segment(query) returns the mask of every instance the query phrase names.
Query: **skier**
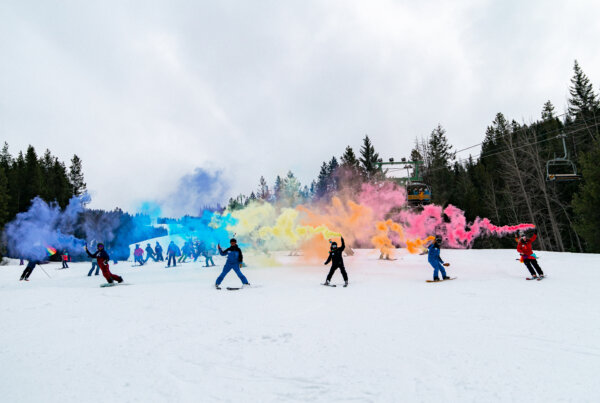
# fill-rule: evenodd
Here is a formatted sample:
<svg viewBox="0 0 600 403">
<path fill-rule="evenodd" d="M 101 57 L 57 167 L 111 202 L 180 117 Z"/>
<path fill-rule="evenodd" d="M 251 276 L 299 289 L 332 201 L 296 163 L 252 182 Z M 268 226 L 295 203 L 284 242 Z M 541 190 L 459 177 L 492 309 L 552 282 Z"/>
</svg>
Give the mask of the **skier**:
<svg viewBox="0 0 600 403">
<path fill-rule="evenodd" d="M 163 254 L 163 249 L 157 240 L 155 248 L 156 260 L 159 261 L 164 261 Z"/>
<path fill-rule="evenodd" d="M 104 244 L 98 243 L 97 247 L 97 251 L 93 254 L 88 251 L 87 244 L 84 248 L 87 254 L 91 258 L 97 258 L 97 263 L 101 270 L 103 275 L 109 284 L 112 284 L 114 280 L 120 283 L 124 282 L 121 276 L 111 273 L 109 269 L 109 262 L 110 258 L 108 254 L 104 248 Z"/>
<path fill-rule="evenodd" d="M 67 251 L 65 250 L 62 255 L 62 268 L 64 269 L 69 268 L 69 267 L 67 263 L 69 259 L 69 256 Z"/>
<path fill-rule="evenodd" d="M 154 250 L 150 245 L 148 242 L 146 249 L 145 248 L 147 255 L 144 263 L 148 261 L 151 257 L 156 263 L 158 261 L 154 254 Z"/>
<path fill-rule="evenodd" d="M 346 270 L 344 265 L 342 252 L 344 251 L 345 247 L 344 237 L 341 237 L 341 246 L 339 249 L 336 242 L 331 242 L 331 244 L 328 258 L 324 264 L 326 266 L 329 262 L 333 262 L 331 268 L 327 276 L 326 281 L 323 285 L 329 286 L 332 278 L 337 268 L 339 268 L 345 283 L 343 287 L 348 287 L 348 278 Z"/>
<path fill-rule="evenodd" d="M 143 249 L 140 248 L 139 244 L 136 244 L 134 251 L 134 266 L 136 262 L 140 264 L 141 267 L 144 263 L 143 253 L 144 253 Z"/>
<path fill-rule="evenodd" d="M 237 244 L 235 237 L 230 240 L 230 247 L 225 250 L 221 250 L 220 244 L 218 245 L 218 249 L 221 256 L 228 256 L 222 272 L 217 279 L 215 285 L 217 289 L 221 289 L 220 286 L 221 283 L 230 270 L 234 270 L 234 271 L 242 282 L 242 287 L 250 285 L 246 277 L 242 274 L 241 269 L 243 262 L 243 255 L 241 250 Z"/>
<path fill-rule="evenodd" d="M 183 246 L 181 250 L 181 255 L 179 259 L 178 258 L 178 262 L 182 263 L 186 263 L 187 258 L 191 256 L 193 252 L 192 246 L 190 241 L 186 241 Z"/>
<path fill-rule="evenodd" d="M 175 241 L 171 241 L 168 247 L 167 251 L 168 265 L 167 267 L 170 267 L 171 263 L 171 259 L 173 262 L 173 267 L 176 267 L 176 256 L 180 255 L 180 250 L 178 246 L 173 242 Z"/>
<path fill-rule="evenodd" d="M 448 280 L 451 278 L 447 276 L 444 266 L 449 266 L 449 263 L 444 263 L 440 256 L 440 250 L 442 239 L 440 236 L 436 236 L 435 240 L 430 242 L 428 248 L 428 261 L 434 269 L 433 277 L 433 281 L 440 281 L 438 276 L 438 272 L 441 272 L 442 276 L 442 280 Z"/>
<path fill-rule="evenodd" d="M 96 259 L 93 259 L 92 257 L 92 266 L 89 272 L 88 271 L 88 276 L 91 276 L 94 271 L 95 270 L 96 270 L 95 275 L 99 275 L 100 268 L 98 264 L 97 263 Z"/>
<path fill-rule="evenodd" d="M 525 264 L 530 273 L 532 277 L 526 280 L 533 280 L 535 279 L 540 280 L 544 278 L 544 274 L 538 263 L 535 254 L 532 249 L 532 244 L 537 238 L 537 230 L 535 227 L 533 230 L 533 234 L 530 239 L 525 232 L 522 233 L 520 239 L 515 239 L 518 243 L 517 250 L 521 256 L 521 262 Z"/>
<path fill-rule="evenodd" d="M 25 280 L 25 281 L 29 281 L 29 277 L 36 266 L 42 263 L 38 260 L 34 259 L 30 259 L 29 261 L 28 259 L 28 263 L 21 276 L 20 281 Z"/>
<path fill-rule="evenodd" d="M 215 266 L 215 264 L 212 257 L 214 254 L 214 244 L 213 244 L 208 247 L 209 248 L 204 249 L 202 253 L 205 258 L 205 267 L 209 267 L 209 262 L 211 263 L 210 266 Z"/>
</svg>

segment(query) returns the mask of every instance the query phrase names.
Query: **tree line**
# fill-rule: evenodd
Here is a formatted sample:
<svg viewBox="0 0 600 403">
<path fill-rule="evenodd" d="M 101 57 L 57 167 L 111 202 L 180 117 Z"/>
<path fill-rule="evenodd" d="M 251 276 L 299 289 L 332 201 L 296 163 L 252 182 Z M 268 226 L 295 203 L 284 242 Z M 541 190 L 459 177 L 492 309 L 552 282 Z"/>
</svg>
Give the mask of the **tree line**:
<svg viewBox="0 0 600 403">
<path fill-rule="evenodd" d="M 82 161 L 76 154 L 72 157 L 69 168 L 48 150 L 39 158 L 33 146 L 28 147 L 24 155 L 21 150 L 15 158 L 9 151 L 9 145 L 5 142 L 0 153 L 0 230 L 8 222 L 12 220 L 17 214 L 28 210 L 31 204 L 32 199 L 38 196 L 47 202 L 56 202 L 62 208 L 66 207 L 71 197 L 81 195 L 87 191 L 82 170 Z"/>
<path fill-rule="evenodd" d="M 442 125 L 435 127 L 429 135 L 415 139 L 415 146 L 407 156 L 411 160 L 423 161 L 422 172 L 423 180 L 432 190 L 432 202 L 442 206 L 452 204 L 464 210 L 468 219 L 472 220 L 477 216 L 489 218 L 498 225 L 526 222 L 535 224 L 538 228 L 541 249 L 555 251 L 600 252 L 600 97 L 576 60 L 569 88 L 568 110 L 558 116 L 550 100 L 543 105 L 539 119 L 528 124 L 507 119 L 502 113 L 498 113 L 486 130 L 481 143 L 463 150 L 454 150 Z M 302 185 L 290 170 L 285 177 L 277 176 L 273 186 L 269 187 L 264 177 L 260 177 L 258 189 L 248 196 L 242 195 L 229 200 L 228 209 L 238 209 L 257 199 L 294 205 L 326 199 L 339 190 L 345 188 L 359 189 L 362 183 L 385 181 L 385 172 L 376 164 L 381 160 L 369 136 L 365 136 L 358 154 L 348 145 L 338 160 L 335 156 L 321 164 L 317 178 L 308 185 Z M 564 136 L 568 153 L 567 160 L 573 162 L 580 180 L 564 181 L 552 181 L 548 179 L 547 162 L 563 155 L 563 139 L 559 136 Z M 512 247 L 515 243 L 511 239 L 481 238 L 475 244 L 475 248 Z M 563 164 L 561 173 L 570 173 L 569 164 Z M 469 150 L 463 159 L 456 156 Z"/>
</svg>

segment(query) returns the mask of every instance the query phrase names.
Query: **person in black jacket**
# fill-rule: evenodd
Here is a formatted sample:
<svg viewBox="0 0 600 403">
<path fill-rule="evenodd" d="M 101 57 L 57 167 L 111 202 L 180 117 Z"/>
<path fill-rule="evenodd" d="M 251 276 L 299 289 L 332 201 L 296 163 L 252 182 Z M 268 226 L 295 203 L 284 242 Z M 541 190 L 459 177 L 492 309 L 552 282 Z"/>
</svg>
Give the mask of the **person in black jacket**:
<svg viewBox="0 0 600 403">
<path fill-rule="evenodd" d="M 117 281 L 119 283 L 123 282 L 123 277 L 111 273 L 109 269 L 109 262 L 110 258 L 104 247 L 102 243 L 97 244 L 97 251 L 93 254 L 89 252 L 86 244 L 85 249 L 87 255 L 91 258 L 96 258 L 99 266 L 104 276 L 108 283 L 113 283 L 113 281 Z"/>
<path fill-rule="evenodd" d="M 26 267 L 21 276 L 20 281 L 25 280 L 25 281 L 29 281 L 29 277 L 36 266 L 40 264 L 40 260 L 30 259 Z"/>
<path fill-rule="evenodd" d="M 345 282 L 344 287 L 347 287 L 348 283 L 348 277 L 344 265 L 342 253 L 345 248 L 345 243 L 343 237 L 341 239 L 341 247 L 338 247 L 336 242 L 332 242 L 328 258 L 324 264 L 326 265 L 330 262 L 332 262 L 332 265 L 324 285 L 329 285 L 332 277 L 336 270 L 339 268 Z"/>
</svg>

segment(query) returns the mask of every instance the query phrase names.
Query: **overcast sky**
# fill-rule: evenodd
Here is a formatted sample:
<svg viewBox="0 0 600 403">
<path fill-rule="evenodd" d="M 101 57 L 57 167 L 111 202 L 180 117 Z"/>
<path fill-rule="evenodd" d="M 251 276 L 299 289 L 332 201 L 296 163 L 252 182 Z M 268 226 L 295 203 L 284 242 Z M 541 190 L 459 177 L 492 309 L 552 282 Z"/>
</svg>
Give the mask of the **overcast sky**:
<svg viewBox="0 0 600 403">
<path fill-rule="evenodd" d="M 141 201 L 161 199 L 175 192 L 179 180 L 199 167 L 212 173 L 219 171 L 223 184 L 218 191 L 208 191 L 203 201 L 210 202 L 226 188 L 233 194 L 256 189 L 261 174 L 269 181 L 291 169 L 305 184 L 317 176 L 321 162 L 340 155 L 348 144 L 358 151 L 362 138 L 368 133 L 383 158 L 408 156 L 416 136 L 427 135 L 440 122 L 456 149 L 478 143 L 497 112 L 502 112 L 509 118 L 527 122 L 539 117 L 543 102 L 551 100 L 560 114 L 565 109 L 574 58 L 578 60 L 597 90 L 600 83 L 600 54 L 598 50 L 600 2 L 594 1 L 256 1 L 48 1 L 4 0 L 0 2 L 0 140 L 9 142 L 13 154 L 33 144 L 40 154 L 47 148 L 65 161 L 76 153 L 83 159 L 85 176 L 95 207 L 134 209 Z"/>
</svg>

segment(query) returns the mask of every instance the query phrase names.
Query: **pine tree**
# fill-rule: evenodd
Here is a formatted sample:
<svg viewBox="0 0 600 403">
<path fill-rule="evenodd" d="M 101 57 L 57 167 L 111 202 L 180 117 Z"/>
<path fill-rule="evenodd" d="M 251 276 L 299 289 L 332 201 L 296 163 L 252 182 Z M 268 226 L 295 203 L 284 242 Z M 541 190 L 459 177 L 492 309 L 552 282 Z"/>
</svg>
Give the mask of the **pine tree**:
<svg viewBox="0 0 600 403">
<path fill-rule="evenodd" d="M 283 185 L 283 194 L 285 198 L 292 207 L 297 203 L 299 196 L 301 185 L 297 178 L 294 175 L 290 169 L 287 174 L 284 180 Z"/>
<path fill-rule="evenodd" d="M 577 61 L 575 59 L 573 70 L 574 70 L 574 74 L 571 80 L 572 85 L 570 86 L 569 90 L 571 97 L 568 101 L 569 106 L 568 111 L 573 120 L 580 118 L 584 119 L 588 119 L 599 111 L 599 102 L 589 78 L 584 74 Z"/>
<path fill-rule="evenodd" d="M 69 179 L 72 189 L 72 194 L 76 196 L 80 196 L 85 193 L 87 189 L 86 184 L 84 181 L 84 177 L 82 167 L 82 162 L 80 158 L 75 154 L 71 160 L 71 165 L 69 169 Z"/>
<path fill-rule="evenodd" d="M 5 174 L 8 175 L 8 171 L 11 167 L 13 163 L 13 160 L 11 155 L 9 152 L 9 147 L 7 142 L 4 142 L 4 144 L 1 152 L 0 153 L 0 166 L 5 169 Z"/>
<path fill-rule="evenodd" d="M 8 179 L 5 173 L 4 167 L 0 163 L 0 229 L 2 229 L 7 221 L 7 219 L 9 216 L 8 205 L 9 201 L 8 184 Z"/>
<path fill-rule="evenodd" d="M 28 207 L 32 199 L 41 195 L 42 181 L 42 174 L 37 155 L 33 146 L 29 145 L 25 157 L 25 178 L 26 182 L 24 196 Z"/>
<path fill-rule="evenodd" d="M 376 163 L 379 161 L 379 155 L 376 151 L 367 134 L 363 140 L 363 144 L 360 151 L 361 156 L 359 160 L 361 165 L 361 169 L 364 176 L 367 181 L 371 181 L 378 178 L 378 175 L 381 171 Z"/>
<path fill-rule="evenodd" d="M 318 199 L 325 197 L 327 195 L 328 191 L 329 174 L 328 165 L 326 162 L 323 162 L 320 170 L 315 188 L 316 188 L 315 195 Z"/>
<path fill-rule="evenodd" d="M 278 174 L 275 181 L 274 190 L 274 197 L 276 201 L 279 201 L 282 197 L 283 185 L 283 181 L 282 179 Z"/>
<path fill-rule="evenodd" d="M 454 153 L 451 152 L 452 147 L 448 142 L 445 134 L 445 130 L 439 124 L 431 133 L 429 138 L 426 159 L 430 165 L 425 167 L 424 179 L 432 188 L 432 199 L 436 204 L 447 204 L 452 196 L 453 182 L 453 176 L 450 168 L 451 164 L 454 159 Z"/>
<path fill-rule="evenodd" d="M 341 157 L 340 159 L 341 163 L 341 166 L 347 169 L 356 170 L 358 171 L 360 165 L 360 161 L 357 159 L 355 154 L 353 150 L 350 146 L 347 146 L 344 153 Z"/>
<path fill-rule="evenodd" d="M 259 186 L 257 198 L 264 200 L 269 200 L 270 196 L 269 188 L 265 179 L 264 176 L 261 176 L 259 182 Z"/>
<path fill-rule="evenodd" d="M 337 160 L 334 155 L 330 161 L 327 168 L 328 175 L 328 179 L 327 183 L 328 193 L 335 193 L 339 188 L 339 179 L 338 172 L 339 164 Z"/>
<path fill-rule="evenodd" d="M 544 104 L 541 116 L 543 121 L 547 121 L 552 120 L 555 118 L 555 109 L 553 105 L 549 99 L 548 101 Z"/>
</svg>

